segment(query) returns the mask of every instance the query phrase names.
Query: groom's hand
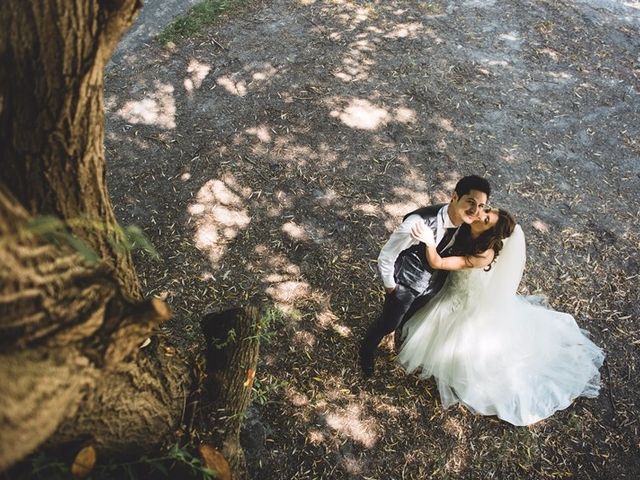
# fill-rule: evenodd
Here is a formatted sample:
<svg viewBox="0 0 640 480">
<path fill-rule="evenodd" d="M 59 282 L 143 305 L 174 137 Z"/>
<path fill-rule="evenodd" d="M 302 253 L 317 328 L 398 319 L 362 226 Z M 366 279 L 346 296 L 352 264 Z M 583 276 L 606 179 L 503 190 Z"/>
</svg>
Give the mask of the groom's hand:
<svg viewBox="0 0 640 480">
<path fill-rule="evenodd" d="M 396 287 L 391 288 L 385 287 L 385 290 L 387 294 L 389 294 L 393 293 L 396 289 Z"/>
<path fill-rule="evenodd" d="M 433 231 L 429 228 L 422 222 L 418 220 L 411 228 L 411 237 L 420 242 L 424 242 L 428 246 L 434 246 L 436 245 Z"/>
</svg>

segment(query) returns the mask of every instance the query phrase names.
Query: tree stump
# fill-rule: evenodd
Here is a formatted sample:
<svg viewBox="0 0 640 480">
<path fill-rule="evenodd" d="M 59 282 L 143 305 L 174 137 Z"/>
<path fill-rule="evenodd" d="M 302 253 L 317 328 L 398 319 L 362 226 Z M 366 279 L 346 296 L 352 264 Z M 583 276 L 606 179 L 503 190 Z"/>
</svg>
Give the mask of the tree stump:
<svg viewBox="0 0 640 480">
<path fill-rule="evenodd" d="M 205 414 L 211 427 L 207 441 L 220 450 L 229 463 L 235 480 L 243 480 L 248 478 L 244 452 L 240 444 L 240 430 L 244 421 L 246 410 L 250 403 L 252 388 L 256 370 L 259 351 L 260 311 L 258 307 L 250 306 L 243 309 L 234 309 L 205 315 L 202 321 L 202 329 L 207 340 L 207 378 L 205 386 L 210 403 Z"/>
</svg>

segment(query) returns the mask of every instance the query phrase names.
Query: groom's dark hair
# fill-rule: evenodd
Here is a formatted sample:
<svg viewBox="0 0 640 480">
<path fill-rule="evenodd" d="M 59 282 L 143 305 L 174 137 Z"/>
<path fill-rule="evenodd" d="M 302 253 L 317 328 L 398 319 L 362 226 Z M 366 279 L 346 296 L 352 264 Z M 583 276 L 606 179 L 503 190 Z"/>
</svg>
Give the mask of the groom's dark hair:
<svg viewBox="0 0 640 480">
<path fill-rule="evenodd" d="M 455 191 L 459 198 L 460 197 L 468 193 L 472 190 L 474 190 L 486 193 L 487 197 L 489 197 L 491 192 L 491 188 L 489 182 L 485 178 L 475 175 L 470 175 L 462 178 L 458 181 L 455 187 Z"/>
</svg>

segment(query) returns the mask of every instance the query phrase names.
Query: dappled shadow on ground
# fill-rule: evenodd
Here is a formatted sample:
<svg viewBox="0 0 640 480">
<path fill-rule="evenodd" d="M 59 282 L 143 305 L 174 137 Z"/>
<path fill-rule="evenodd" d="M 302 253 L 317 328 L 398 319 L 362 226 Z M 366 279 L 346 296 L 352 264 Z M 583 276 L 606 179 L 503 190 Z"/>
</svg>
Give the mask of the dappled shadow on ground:
<svg viewBox="0 0 640 480">
<path fill-rule="evenodd" d="M 174 48 L 153 47 L 131 53 L 107 72 L 107 150 L 110 189 L 121 223 L 137 223 L 149 234 L 164 259 L 159 264 L 139 257 L 138 267 L 147 294 L 166 297 L 176 314 L 166 331 L 182 349 L 197 348 L 197 321 L 205 311 L 260 300 L 282 311 L 274 336 L 263 348 L 256 398 L 249 420 L 250 459 L 255 478 L 538 478 L 570 474 L 592 478 L 622 478 L 638 469 L 634 406 L 640 387 L 633 373 L 639 365 L 633 320 L 639 318 L 637 285 L 639 158 L 637 52 L 637 12 L 558 3 L 529 4 L 319 1 L 266 2 Z M 393 363 L 392 342 L 384 343 L 376 379 L 364 383 L 356 367 L 357 344 L 364 330 L 379 312 L 383 295 L 374 268 L 379 249 L 403 214 L 418 206 L 446 201 L 457 179 L 471 172 L 488 176 L 496 189 L 491 202 L 514 211 L 529 238 L 529 259 L 523 292 L 546 293 L 555 307 L 573 314 L 609 355 L 603 392 L 598 400 L 583 401 L 530 429 L 515 428 L 489 418 L 476 418 L 463 408 L 442 411 L 433 382 L 405 375 Z"/>
</svg>

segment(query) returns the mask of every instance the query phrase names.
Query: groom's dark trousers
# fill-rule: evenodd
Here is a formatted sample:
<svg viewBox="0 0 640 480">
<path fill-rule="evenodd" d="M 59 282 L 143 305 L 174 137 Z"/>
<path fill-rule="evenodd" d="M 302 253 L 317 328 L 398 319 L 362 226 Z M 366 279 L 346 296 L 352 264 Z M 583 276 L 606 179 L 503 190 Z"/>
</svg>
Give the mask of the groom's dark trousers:
<svg viewBox="0 0 640 480">
<path fill-rule="evenodd" d="M 396 288 L 393 292 L 385 294 L 385 299 L 381 315 L 369 328 L 366 333 L 362 343 L 360 352 L 362 365 L 366 373 L 366 365 L 373 365 L 375 351 L 382 340 L 386 335 L 395 331 L 402 327 L 405 321 L 411 317 L 416 311 L 427 303 L 432 298 L 433 294 L 421 295 L 409 287 L 401 284 L 397 284 Z"/>
<path fill-rule="evenodd" d="M 434 271 L 428 264 L 425 254 L 425 245 L 421 243 L 409 248 L 401 253 L 396 261 L 395 270 L 396 289 L 392 292 L 386 294 L 381 316 L 371 324 L 366 333 L 360 347 L 360 366 L 367 377 L 373 373 L 376 349 L 384 336 L 399 329 L 415 312 L 431 300 L 434 295 L 440 290 L 447 276 L 447 271 Z M 449 256 L 451 251 L 448 245 L 456 229 L 449 229 L 437 247 L 441 256 Z M 427 207 L 414 212 L 420 215 L 428 222 L 434 223 L 433 216 L 437 210 L 433 207 Z"/>
</svg>

